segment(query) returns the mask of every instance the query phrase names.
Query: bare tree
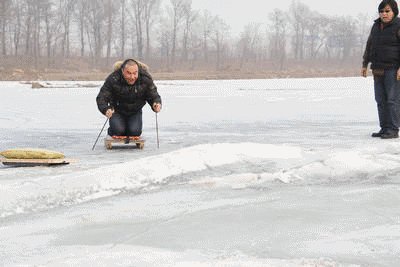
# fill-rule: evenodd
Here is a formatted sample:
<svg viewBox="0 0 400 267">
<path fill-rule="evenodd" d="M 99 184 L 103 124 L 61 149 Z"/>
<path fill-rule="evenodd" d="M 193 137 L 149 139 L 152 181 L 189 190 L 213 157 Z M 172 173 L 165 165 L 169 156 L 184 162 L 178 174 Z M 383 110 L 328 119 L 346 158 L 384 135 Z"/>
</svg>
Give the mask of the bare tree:
<svg viewBox="0 0 400 267">
<path fill-rule="evenodd" d="M 146 36 L 146 47 L 145 58 L 148 60 L 150 58 L 151 52 L 151 30 L 154 23 L 154 15 L 158 13 L 159 12 L 160 4 L 160 0 L 147 0 L 146 2 L 145 0 L 144 13 L 145 28 Z"/>
<path fill-rule="evenodd" d="M 111 49 L 112 43 L 112 39 L 114 16 L 116 9 L 114 5 L 112 0 L 106 0 L 105 17 L 106 15 L 106 25 L 107 29 L 106 40 L 107 45 L 106 52 L 106 65 L 109 66 L 110 64 Z"/>
<path fill-rule="evenodd" d="M 21 23 L 22 17 L 22 11 L 21 2 L 17 0 L 18 1 L 14 1 L 12 8 L 13 20 L 11 29 L 13 48 L 14 46 L 14 55 L 17 56 L 18 54 L 19 47 L 20 43 L 21 35 L 22 21 Z"/>
<path fill-rule="evenodd" d="M 133 17 L 135 22 L 136 38 L 137 53 L 137 57 L 142 60 L 143 58 L 143 49 L 144 45 L 143 34 L 143 20 L 144 6 L 145 0 L 132 0 L 133 10 L 134 12 Z"/>
<path fill-rule="evenodd" d="M 32 9 L 33 11 L 33 23 L 32 28 L 33 44 L 33 48 L 34 64 L 36 69 L 38 66 L 39 59 L 41 56 L 41 44 L 40 40 L 42 27 L 42 21 L 43 15 L 45 12 L 44 10 L 47 8 L 48 4 L 48 0 L 38 0 L 33 3 Z"/>
<path fill-rule="evenodd" d="M 216 69 L 220 71 L 222 60 L 223 62 L 223 55 L 224 51 L 225 41 L 228 35 L 229 30 L 229 26 L 220 17 L 216 16 L 213 20 L 213 26 L 211 30 L 211 39 L 213 42 L 215 46 L 216 52 Z"/>
<path fill-rule="evenodd" d="M 259 23 L 251 23 L 246 25 L 244 30 L 241 34 L 241 36 L 238 44 L 239 50 L 240 62 L 240 66 L 242 67 L 244 63 L 249 61 L 251 60 L 255 61 L 257 60 L 258 48 L 260 48 L 261 34 L 260 35 L 261 24 Z"/>
<path fill-rule="evenodd" d="M 60 5 L 59 9 L 61 17 L 61 23 L 63 27 L 62 44 L 61 43 L 62 53 L 63 57 L 67 57 L 67 59 L 70 55 L 70 35 L 71 19 L 74 7 L 76 3 L 74 0 L 58 0 L 60 1 L 59 5 Z"/>
<path fill-rule="evenodd" d="M 203 50 L 203 54 L 206 64 L 208 61 L 208 52 L 209 54 L 208 48 L 209 50 L 208 46 L 209 36 L 211 31 L 213 19 L 213 17 L 209 11 L 208 10 L 204 10 L 201 15 L 200 18 L 201 28 L 202 42 Z"/>
<path fill-rule="evenodd" d="M 335 53 L 335 57 L 342 60 L 342 61 L 348 59 L 350 55 L 353 48 L 357 46 L 355 35 L 356 31 L 355 22 L 351 19 L 343 17 L 338 17 L 330 21 L 330 27 L 330 31 L 329 29 L 330 34 L 328 37 L 328 48 Z"/>
<path fill-rule="evenodd" d="M 88 28 L 87 33 L 88 33 L 89 45 L 91 49 L 91 54 L 95 64 L 98 64 L 100 59 L 102 55 L 102 51 L 104 44 L 103 32 L 104 24 L 104 6 L 102 0 L 88 0 L 88 4 L 87 19 Z"/>
<path fill-rule="evenodd" d="M 0 23 L 1 31 L 2 55 L 4 55 L 4 57 L 7 53 L 6 46 L 7 48 L 6 39 L 6 28 L 7 24 L 10 19 L 9 16 L 11 8 L 11 1 L 9 0 L 1 0 L 0 3 Z"/>
<path fill-rule="evenodd" d="M 39 41 L 41 28 L 40 22 L 41 12 L 40 6 L 40 2 L 34 2 L 33 7 L 33 52 L 34 58 L 35 68 L 37 68 L 38 58 L 40 55 L 40 39 Z"/>
<path fill-rule="evenodd" d="M 78 0 L 76 3 L 76 11 L 75 16 L 77 21 L 79 32 L 80 53 L 80 56 L 83 57 L 85 53 L 85 28 L 87 28 L 87 20 L 88 22 L 87 15 L 87 11 L 89 7 L 87 0 Z"/>
<path fill-rule="evenodd" d="M 354 47 L 356 47 L 356 28 L 355 21 L 351 19 L 343 17 L 341 20 L 339 20 L 340 29 L 343 34 L 343 42 L 342 59 L 344 60 L 348 60 L 348 59 L 351 54 Z"/>
<path fill-rule="evenodd" d="M 121 17 L 120 21 L 121 25 L 121 38 L 120 36 L 121 42 L 121 52 L 120 52 L 122 60 L 125 56 L 125 44 L 126 40 L 125 31 L 125 18 L 126 4 L 126 0 L 120 0 L 121 6 L 120 4 L 121 12 Z"/>
<path fill-rule="evenodd" d="M 290 13 L 289 15 L 291 24 L 294 32 L 293 45 L 294 55 L 295 59 L 300 59 L 300 60 L 304 59 L 304 44 L 306 27 L 308 18 L 310 13 L 309 7 L 302 3 L 296 0 L 293 1 L 290 7 Z"/>
<path fill-rule="evenodd" d="M 48 66 L 50 65 L 50 61 L 52 48 L 52 43 L 55 32 L 56 27 L 58 27 L 53 23 L 56 21 L 54 16 L 54 12 L 53 7 L 54 5 L 50 0 L 43 3 L 43 13 L 45 26 L 46 46 L 46 50 L 47 62 Z"/>
<path fill-rule="evenodd" d="M 276 9 L 271 13 L 269 14 L 269 18 L 272 23 L 271 27 L 272 31 L 270 38 L 270 58 L 275 61 L 279 62 L 279 69 L 282 70 L 284 66 L 284 62 L 286 58 L 286 43 L 287 23 L 286 19 L 287 15 L 283 10 Z"/>
<path fill-rule="evenodd" d="M 160 57 L 166 65 L 169 72 L 171 69 L 170 61 L 171 54 L 170 56 L 172 38 L 170 37 L 172 36 L 171 29 L 168 27 L 161 27 L 160 30 L 160 34 L 158 38 L 159 44 Z M 161 26 L 162 25 L 167 25 L 170 23 L 170 19 L 166 17 L 162 17 L 160 21 Z"/>
<path fill-rule="evenodd" d="M 160 0 L 132 0 L 133 6 L 133 17 L 135 22 L 136 38 L 137 57 L 140 59 L 149 58 L 150 56 L 150 44 L 151 40 L 150 35 L 151 28 L 153 24 L 153 14 L 158 11 L 160 4 Z M 146 48 L 146 51 L 144 55 L 144 48 Z M 146 41 L 146 46 L 144 45 Z"/>
<path fill-rule="evenodd" d="M 23 5 L 25 10 L 24 9 L 25 24 L 24 22 L 25 27 L 24 31 L 25 37 L 25 55 L 32 55 L 31 44 L 31 38 L 32 32 L 31 28 L 33 19 L 33 6 L 32 2 L 28 0 L 24 0 L 24 1 Z"/>
<path fill-rule="evenodd" d="M 305 43 L 304 48 L 307 49 L 309 58 L 316 59 L 317 56 L 321 48 L 325 43 L 326 37 L 324 33 L 329 21 L 327 17 L 317 13 L 313 12 L 310 16 L 306 26 L 307 33 L 305 37 Z"/>
<path fill-rule="evenodd" d="M 183 13 L 184 27 L 183 32 L 182 53 L 182 60 L 187 61 L 188 59 L 188 53 L 189 37 L 192 31 L 192 25 L 193 23 L 196 19 L 198 15 L 198 12 L 193 11 L 191 5 L 191 1 L 187 3 L 189 4 L 184 5 L 183 9 Z"/>
<path fill-rule="evenodd" d="M 172 38 L 171 59 L 171 64 L 174 65 L 175 63 L 176 54 L 177 46 L 177 40 L 178 30 L 181 22 L 182 22 L 185 5 L 187 5 L 191 6 L 191 0 L 170 0 L 172 9 L 172 17 L 173 23 L 172 34 Z"/>
</svg>

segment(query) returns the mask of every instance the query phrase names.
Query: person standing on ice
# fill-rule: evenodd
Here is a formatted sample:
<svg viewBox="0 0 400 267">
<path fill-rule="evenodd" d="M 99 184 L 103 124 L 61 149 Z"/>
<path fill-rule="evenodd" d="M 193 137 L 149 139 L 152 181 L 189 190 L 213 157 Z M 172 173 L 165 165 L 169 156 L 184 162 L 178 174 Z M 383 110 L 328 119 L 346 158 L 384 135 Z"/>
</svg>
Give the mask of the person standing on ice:
<svg viewBox="0 0 400 267">
<path fill-rule="evenodd" d="M 157 91 L 156 87 L 146 65 L 133 59 L 128 59 L 123 62 L 116 62 L 114 65 L 114 72 L 109 75 L 105 81 L 98 94 L 96 100 L 99 111 L 109 119 L 109 123 L 108 136 L 140 136 L 142 132 L 142 109 L 146 102 L 150 105 L 153 111 L 157 113 L 161 111 L 161 98 Z"/>
<path fill-rule="evenodd" d="M 383 139 L 398 138 L 400 122 L 400 20 L 398 17 L 398 6 L 395 0 L 382 0 L 378 7 L 379 18 L 374 21 L 366 46 L 363 58 L 363 64 L 361 72 L 362 76 L 367 77 L 367 65 L 371 62 L 371 67 L 374 78 L 374 83 L 375 99 L 377 103 L 380 128 L 379 132 L 372 133 L 372 137 L 379 137 Z"/>
</svg>

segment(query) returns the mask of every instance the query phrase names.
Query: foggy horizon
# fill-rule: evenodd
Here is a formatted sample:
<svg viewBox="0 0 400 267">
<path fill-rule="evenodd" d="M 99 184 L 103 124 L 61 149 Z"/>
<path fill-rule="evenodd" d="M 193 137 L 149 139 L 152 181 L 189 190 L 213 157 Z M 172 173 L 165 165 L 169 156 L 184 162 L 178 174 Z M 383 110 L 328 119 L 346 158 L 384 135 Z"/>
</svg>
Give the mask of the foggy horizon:
<svg viewBox="0 0 400 267">
<path fill-rule="evenodd" d="M 334 16 L 347 16 L 354 17 L 360 14 L 367 14 L 371 19 L 371 25 L 374 18 L 378 16 L 377 8 L 381 0 L 373 1 L 358 0 L 350 1 L 329 1 L 331 2 L 312 0 L 287 0 L 277 1 L 247 0 L 246 2 L 235 0 L 192 0 L 192 5 L 194 9 L 201 10 L 205 9 L 211 12 L 211 14 L 220 16 L 231 28 L 233 34 L 238 34 L 242 31 L 246 24 L 253 23 L 268 23 L 268 13 L 272 12 L 275 9 L 279 9 L 285 11 L 289 9 L 290 5 L 294 2 L 302 3 L 309 7 L 311 11 L 317 12 L 323 15 Z"/>
</svg>

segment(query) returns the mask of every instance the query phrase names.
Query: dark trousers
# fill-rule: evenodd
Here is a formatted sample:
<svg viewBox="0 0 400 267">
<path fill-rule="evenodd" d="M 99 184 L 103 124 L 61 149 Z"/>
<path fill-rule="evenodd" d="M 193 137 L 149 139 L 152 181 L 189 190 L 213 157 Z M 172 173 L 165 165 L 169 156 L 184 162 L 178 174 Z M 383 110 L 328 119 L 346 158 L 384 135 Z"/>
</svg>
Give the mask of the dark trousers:
<svg viewBox="0 0 400 267">
<path fill-rule="evenodd" d="M 115 135 L 120 136 L 140 136 L 142 132 L 142 111 L 140 111 L 132 115 L 127 116 L 119 114 L 120 113 L 115 112 L 109 121 L 110 126 L 108 130 L 108 134 L 111 136 Z"/>
<path fill-rule="evenodd" d="M 400 81 L 397 81 L 397 69 L 390 69 L 384 71 L 384 76 L 374 76 L 374 83 L 375 99 L 377 103 L 379 119 L 380 126 L 382 130 L 388 133 L 395 133 L 399 131 L 400 121 Z"/>
</svg>

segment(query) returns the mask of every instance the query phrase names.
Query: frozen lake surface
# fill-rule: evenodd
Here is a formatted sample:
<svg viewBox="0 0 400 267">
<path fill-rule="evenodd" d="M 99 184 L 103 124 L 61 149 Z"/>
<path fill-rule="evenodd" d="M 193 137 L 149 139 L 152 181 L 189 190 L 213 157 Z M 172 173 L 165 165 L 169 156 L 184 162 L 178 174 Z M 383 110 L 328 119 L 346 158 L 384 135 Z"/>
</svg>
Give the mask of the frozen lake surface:
<svg viewBox="0 0 400 267">
<path fill-rule="evenodd" d="M 0 150 L 19 147 L 45 148 L 62 152 L 78 162 L 66 166 L 18 168 L 0 166 L 0 266 L 400 266 L 400 140 L 371 139 L 370 134 L 378 129 L 377 113 L 373 95 L 373 78 L 320 78 L 309 79 L 197 81 L 156 81 L 164 103 L 162 112 L 158 115 L 160 144 L 157 150 L 154 114 L 147 105 L 144 109 L 144 137 L 147 141 L 144 150 L 106 150 L 101 139 L 94 150 L 90 150 L 106 118 L 97 111 L 95 100 L 99 88 L 75 88 L 74 83 L 59 82 L 60 88 L 31 89 L 30 85 L 13 82 L 0 82 L 2 105 L 0 112 Z"/>
</svg>

